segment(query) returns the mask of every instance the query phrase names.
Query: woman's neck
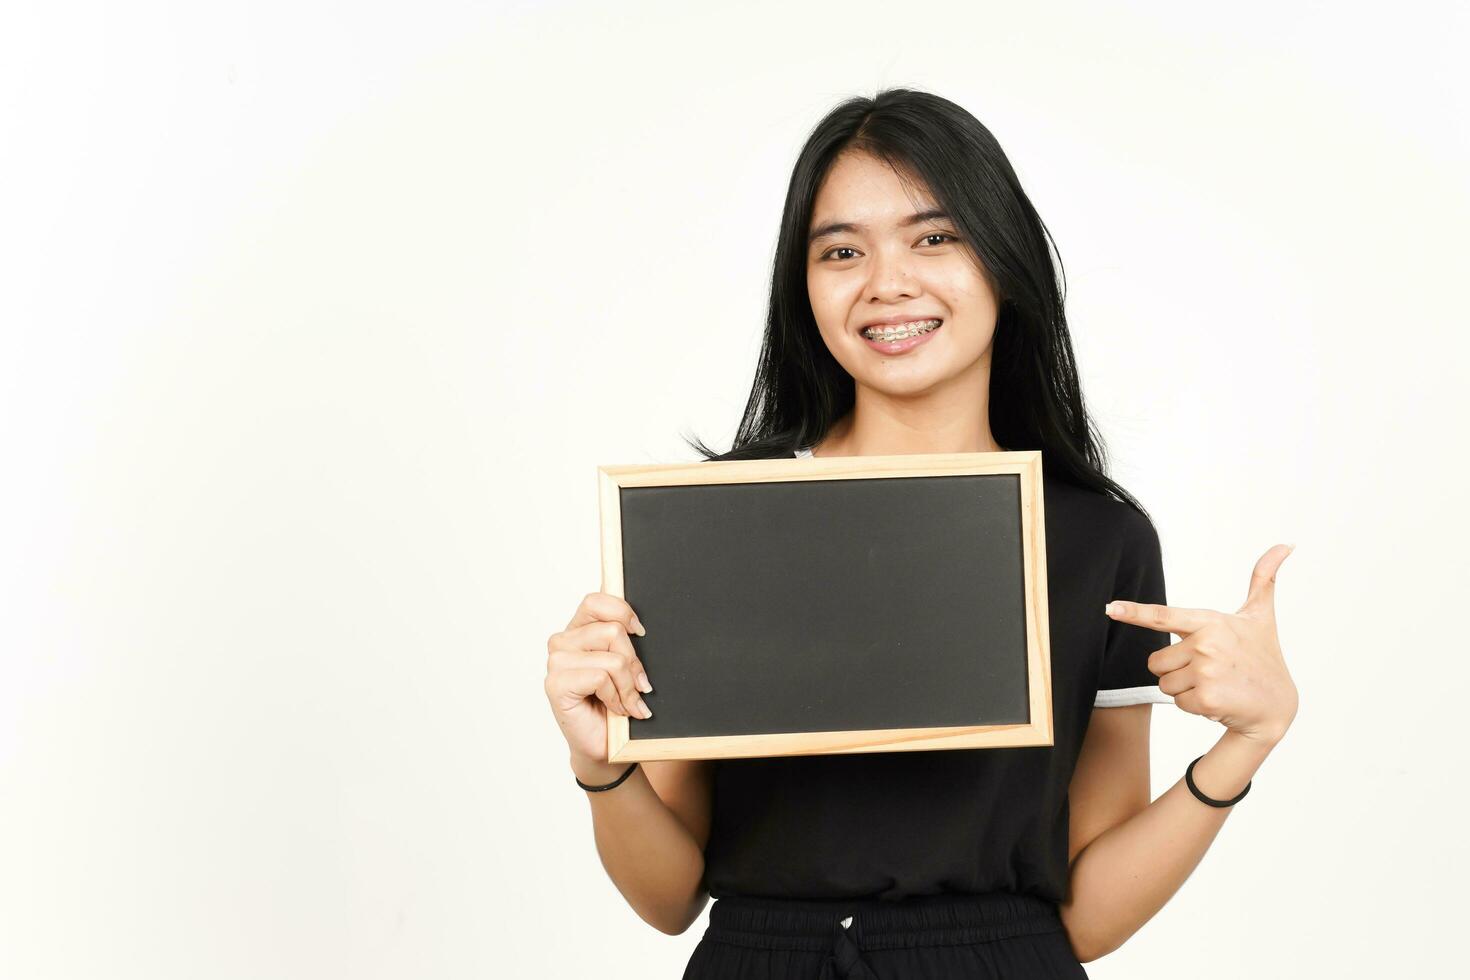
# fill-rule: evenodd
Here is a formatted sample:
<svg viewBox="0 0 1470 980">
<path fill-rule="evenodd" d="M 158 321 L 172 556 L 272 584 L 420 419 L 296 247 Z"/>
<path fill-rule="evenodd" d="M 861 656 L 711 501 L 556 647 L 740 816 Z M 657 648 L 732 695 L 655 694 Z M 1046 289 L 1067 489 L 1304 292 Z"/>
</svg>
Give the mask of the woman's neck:
<svg viewBox="0 0 1470 980">
<path fill-rule="evenodd" d="M 940 413 L 929 413 L 919 417 L 906 418 L 881 411 L 864 412 L 857 406 L 833 425 L 811 452 L 817 457 L 918 454 L 923 453 L 984 452 L 1005 451 L 994 441 L 984 411 L 962 415 L 954 412 L 949 418 Z"/>
</svg>

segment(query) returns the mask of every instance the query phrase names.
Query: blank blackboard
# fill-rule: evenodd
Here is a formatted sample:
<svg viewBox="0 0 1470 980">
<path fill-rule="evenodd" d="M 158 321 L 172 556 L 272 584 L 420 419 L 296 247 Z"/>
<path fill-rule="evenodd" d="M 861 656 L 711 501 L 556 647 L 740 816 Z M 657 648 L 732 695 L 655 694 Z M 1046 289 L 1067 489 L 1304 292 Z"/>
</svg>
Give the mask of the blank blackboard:
<svg viewBox="0 0 1470 980">
<path fill-rule="evenodd" d="M 1052 744 L 1041 453 L 1013 452 L 802 458 L 599 467 L 604 591 L 623 596 L 638 613 L 647 635 L 630 637 L 655 690 L 643 696 L 654 716 L 645 719 L 609 714 L 608 760 L 699 759 Z"/>
</svg>

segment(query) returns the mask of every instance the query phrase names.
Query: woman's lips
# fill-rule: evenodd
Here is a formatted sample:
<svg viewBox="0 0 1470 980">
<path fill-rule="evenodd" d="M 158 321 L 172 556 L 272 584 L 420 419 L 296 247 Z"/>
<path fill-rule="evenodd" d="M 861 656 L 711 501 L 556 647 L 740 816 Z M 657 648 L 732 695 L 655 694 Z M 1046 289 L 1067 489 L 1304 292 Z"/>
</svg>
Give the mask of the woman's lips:
<svg viewBox="0 0 1470 980">
<path fill-rule="evenodd" d="M 919 335 L 899 340 L 891 341 L 873 340 L 860 333 L 865 343 L 878 352 L 886 354 L 901 354 L 913 349 L 925 343 L 943 328 L 942 321 L 939 326 Z"/>
</svg>

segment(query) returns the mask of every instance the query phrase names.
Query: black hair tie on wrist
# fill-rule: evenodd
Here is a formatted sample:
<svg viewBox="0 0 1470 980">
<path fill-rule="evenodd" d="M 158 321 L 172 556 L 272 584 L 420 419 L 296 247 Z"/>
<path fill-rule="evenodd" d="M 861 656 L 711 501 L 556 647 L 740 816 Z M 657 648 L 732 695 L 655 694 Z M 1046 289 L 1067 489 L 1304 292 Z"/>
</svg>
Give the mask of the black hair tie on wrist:
<svg viewBox="0 0 1470 980">
<path fill-rule="evenodd" d="M 1202 759 L 1203 755 L 1192 762 L 1186 770 L 1186 782 L 1190 790 L 1197 799 L 1209 805 L 1220 808 L 1232 806 L 1246 796 L 1250 789 L 1252 781 L 1248 781 L 1247 786 L 1233 799 L 1226 801 L 1215 800 L 1203 794 L 1193 781 L 1192 773 L 1196 763 Z"/>
<path fill-rule="evenodd" d="M 592 792 L 599 792 L 609 790 L 614 788 L 621 784 L 632 772 L 640 763 L 634 762 L 614 781 L 605 785 L 599 786 L 589 786 L 574 776 L 578 786 L 587 791 Z"/>
</svg>

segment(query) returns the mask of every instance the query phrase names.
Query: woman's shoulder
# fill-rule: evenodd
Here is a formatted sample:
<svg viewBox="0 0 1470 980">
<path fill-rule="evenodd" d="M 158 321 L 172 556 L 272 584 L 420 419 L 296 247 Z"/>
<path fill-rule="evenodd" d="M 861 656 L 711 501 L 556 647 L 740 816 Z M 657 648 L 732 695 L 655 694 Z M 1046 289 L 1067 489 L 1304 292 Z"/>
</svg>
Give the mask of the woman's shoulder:
<svg viewBox="0 0 1470 980">
<path fill-rule="evenodd" d="M 1149 517 L 1132 504 L 1098 488 L 1087 486 L 1050 474 L 1043 474 L 1044 502 L 1047 527 L 1068 531 L 1077 530 L 1098 544 L 1132 549 L 1146 546 L 1157 539 L 1155 529 Z"/>
</svg>

